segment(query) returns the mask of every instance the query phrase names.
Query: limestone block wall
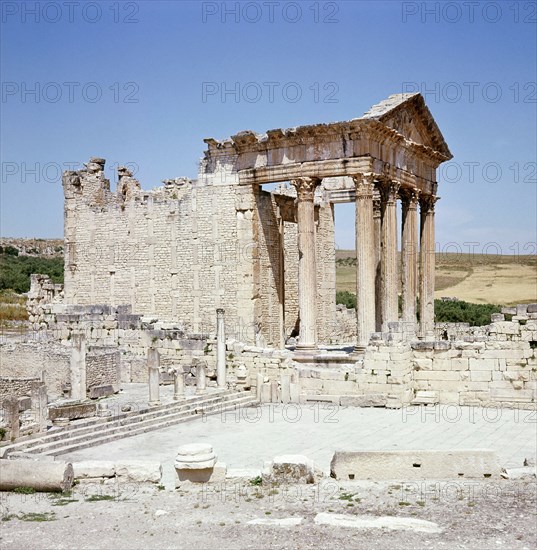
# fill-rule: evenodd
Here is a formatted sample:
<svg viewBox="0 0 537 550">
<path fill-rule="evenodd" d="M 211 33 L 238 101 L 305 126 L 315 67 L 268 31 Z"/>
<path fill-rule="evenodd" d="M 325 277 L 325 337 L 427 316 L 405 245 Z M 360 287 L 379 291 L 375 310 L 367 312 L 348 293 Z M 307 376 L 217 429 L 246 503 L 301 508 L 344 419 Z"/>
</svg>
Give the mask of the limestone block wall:
<svg viewBox="0 0 537 550">
<path fill-rule="evenodd" d="M 336 292 L 335 237 L 335 222 L 333 205 L 327 202 L 319 204 L 318 213 L 318 220 L 316 226 L 316 252 L 317 274 L 317 324 L 318 338 L 320 342 L 329 342 L 336 325 Z"/>
<path fill-rule="evenodd" d="M 92 159 L 86 170 L 64 173 L 65 213 L 65 303 L 77 305 L 107 304 L 113 306 L 130 306 L 133 312 L 181 323 L 187 332 L 214 332 L 216 308 L 225 308 L 228 333 L 249 344 L 281 346 L 284 336 L 283 323 L 288 337 L 297 323 L 297 263 L 296 224 L 285 221 L 282 240 L 282 224 L 273 194 L 251 186 L 240 186 L 234 181 L 202 178 L 199 182 L 184 178 L 149 191 L 142 190 L 134 178 L 120 175 L 117 192 L 111 192 L 109 182 L 104 176 L 104 159 Z M 334 227 L 332 206 L 324 203 L 317 206 L 318 308 L 320 337 L 324 337 L 328 327 L 333 325 L 335 297 Z M 287 248 L 282 258 L 282 244 Z"/>
<path fill-rule="evenodd" d="M 119 390 L 121 379 L 121 361 L 120 352 L 115 349 L 91 348 L 86 356 L 86 383 L 88 390 L 92 387 L 106 385 L 112 385 L 117 392 Z"/>
<path fill-rule="evenodd" d="M 0 386 L 8 390 L 11 386 L 14 391 L 29 391 L 29 385 L 31 381 L 44 379 L 49 397 L 53 399 L 62 397 L 64 388 L 70 384 L 70 371 L 71 349 L 68 339 L 65 345 L 54 341 L 44 342 L 31 342 L 12 344 L 0 344 L 1 367 L 0 372 L 1 381 Z M 121 353 L 115 348 L 101 348 L 93 349 L 88 345 L 86 356 L 86 369 L 87 389 L 93 386 L 110 384 L 117 387 L 120 381 L 121 365 Z"/>
<path fill-rule="evenodd" d="M 0 402 L 7 397 L 17 397 L 30 396 L 31 389 L 33 384 L 42 382 L 40 377 L 17 378 L 5 377 L 0 377 Z"/>
<path fill-rule="evenodd" d="M 438 392 L 440 403 L 453 403 L 462 405 L 487 404 L 501 404 L 507 406 L 517 406 L 537 403 L 537 319 L 528 319 L 521 324 L 518 320 L 493 322 L 488 328 L 486 337 L 475 337 L 474 341 L 432 342 L 420 342 L 413 344 L 413 390 L 425 390 Z"/>
<path fill-rule="evenodd" d="M 54 284 L 49 276 L 41 274 L 31 274 L 31 284 L 26 306 L 30 325 L 35 329 L 43 328 L 44 326 L 46 308 L 53 303 L 61 303 L 64 297 L 63 284 Z"/>
<path fill-rule="evenodd" d="M 71 352 L 69 348 L 50 342 L 27 342 L 29 343 L 5 344 L 0 344 L 0 351 L 1 363 L 0 376 L 15 379 L 41 379 L 44 372 L 44 377 L 47 388 L 48 395 L 53 398 L 63 396 L 63 386 L 68 383 L 69 379 L 70 360 Z"/>
<path fill-rule="evenodd" d="M 286 336 L 298 335 L 298 322 L 299 318 L 298 297 L 298 240 L 297 227 L 296 223 L 288 222 L 284 222 L 284 259 L 285 311 L 285 318 Z"/>
</svg>

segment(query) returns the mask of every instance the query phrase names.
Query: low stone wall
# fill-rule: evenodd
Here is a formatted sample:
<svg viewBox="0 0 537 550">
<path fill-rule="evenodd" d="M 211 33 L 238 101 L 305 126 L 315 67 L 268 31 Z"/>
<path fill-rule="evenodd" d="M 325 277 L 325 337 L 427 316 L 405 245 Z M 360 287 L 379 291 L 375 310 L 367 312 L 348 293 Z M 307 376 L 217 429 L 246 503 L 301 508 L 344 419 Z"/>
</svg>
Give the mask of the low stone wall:
<svg viewBox="0 0 537 550">
<path fill-rule="evenodd" d="M 463 342 L 417 342 L 412 345 L 413 379 L 412 387 L 416 391 L 437 391 L 439 403 L 453 403 L 463 405 L 494 403 L 510 406 L 517 406 L 537 403 L 537 321 L 533 320 L 522 326 L 517 322 L 491 323 L 488 337 L 485 341 Z"/>
<path fill-rule="evenodd" d="M 64 390 L 70 383 L 70 372 L 71 350 L 70 345 L 64 345 L 52 342 L 28 342 L 13 344 L 0 344 L 0 354 L 2 358 L 1 371 L 2 380 L 8 380 L 15 391 L 18 386 L 25 389 L 28 385 L 28 380 L 40 380 L 44 377 L 48 395 L 50 399 L 62 397 Z M 118 389 L 121 379 L 121 352 L 116 348 L 95 348 L 88 347 L 86 355 L 86 378 L 88 391 L 92 386 L 111 385 Z M 0 385 L 0 389 L 5 387 L 7 392 L 8 384 Z M 18 395 L 9 392 L 5 395 Z"/>
</svg>

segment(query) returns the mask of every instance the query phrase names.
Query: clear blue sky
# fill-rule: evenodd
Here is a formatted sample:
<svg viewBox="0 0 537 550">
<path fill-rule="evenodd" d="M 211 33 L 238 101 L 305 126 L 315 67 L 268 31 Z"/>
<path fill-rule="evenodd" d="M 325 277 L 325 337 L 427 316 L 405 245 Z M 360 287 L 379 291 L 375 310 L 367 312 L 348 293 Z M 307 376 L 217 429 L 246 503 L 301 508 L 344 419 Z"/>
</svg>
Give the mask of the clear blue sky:
<svg viewBox="0 0 537 550">
<path fill-rule="evenodd" d="M 182 176 L 196 177 L 198 160 L 203 155 L 205 137 L 224 138 L 246 128 L 260 132 L 274 128 L 355 118 L 389 94 L 421 90 L 454 156 L 449 169 L 440 171 L 436 234 L 440 249 L 465 250 L 496 252 L 486 243 L 498 243 L 505 254 L 518 249 L 535 255 L 537 194 L 536 145 L 537 110 L 536 67 L 537 24 L 533 2 L 442 3 L 404 2 L 203 2 L 74 2 L 2 2 L 1 55 L 1 236 L 61 237 L 63 233 L 63 196 L 58 172 L 70 163 L 80 166 L 91 156 L 106 157 L 111 179 L 113 165 L 134 163 L 143 188 L 158 186 L 163 178 Z M 338 247 L 354 247 L 353 205 L 339 205 L 336 210 Z"/>
</svg>

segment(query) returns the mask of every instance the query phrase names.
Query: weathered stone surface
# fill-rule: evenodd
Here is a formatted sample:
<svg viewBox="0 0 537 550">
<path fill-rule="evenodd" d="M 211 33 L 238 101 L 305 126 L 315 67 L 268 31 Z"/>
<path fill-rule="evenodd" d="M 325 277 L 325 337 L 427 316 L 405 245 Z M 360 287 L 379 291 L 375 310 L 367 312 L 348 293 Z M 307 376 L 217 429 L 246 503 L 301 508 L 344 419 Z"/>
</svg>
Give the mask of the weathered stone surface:
<svg viewBox="0 0 537 550">
<path fill-rule="evenodd" d="M 124 478 L 130 481 L 141 482 L 160 483 L 162 476 L 162 467 L 160 463 L 137 460 L 130 460 L 128 461 L 117 462 L 115 465 L 115 470 L 117 478 Z"/>
<path fill-rule="evenodd" d="M 500 473 L 498 457 L 492 450 L 459 450 L 453 451 L 417 450 L 415 451 L 336 451 L 332 459 L 330 467 L 332 477 L 342 480 L 362 480 L 366 479 L 385 480 L 444 479 L 477 478 L 498 478 Z"/>
<path fill-rule="evenodd" d="M 442 529 L 436 523 L 420 519 L 391 516 L 383 516 L 379 517 L 369 516 L 352 516 L 344 514 L 320 513 L 314 517 L 314 523 L 318 525 L 328 525 L 338 527 L 345 527 L 363 530 L 378 529 L 401 530 L 428 533 L 432 534 L 441 533 Z"/>
<path fill-rule="evenodd" d="M 96 415 L 97 407 L 97 403 L 75 403 L 77 404 L 57 405 L 49 408 L 49 418 L 53 421 L 60 418 L 65 418 L 72 420 L 91 417 Z"/>
<path fill-rule="evenodd" d="M 74 479 L 99 478 L 113 477 L 116 472 L 114 462 L 110 461 L 87 460 L 73 463 Z"/>
<path fill-rule="evenodd" d="M 313 483 L 322 475 L 320 471 L 316 470 L 315 466 L 312 460 L 302 455 L 283 455 L 275 457 L 271 462 L 269 462 L 263 470 L 262 476 L 265 483 Z"/>
<path fill-rule="evenodd" d="M 180 468 L 176 467 L 177 478 L 176 479 L 176 487 L 180 487 L 186 483 L 220 483 L 224 482 L 226 478 L 227 468 L 226 464 L 221 462 L 216 462 L 212 467 L 202 467 L 197 469 L 187 468 Z"/>
<path fill-rule="evenodd" d="M 387 400 L 387 394 L 369 394 L 367 395 L 358 395 L 354 396 L 350 395 L 342 395 L 340 398 L 340 406 L 365 407 L 382 407 L 386 406 Z"/>
<path fill-rule="evenodd" d="M 73 468 L 71 463 L 51 461 L 13 460 L 0 460 L 0 491 L 11 491 L 18 487 L 28 487 L 36 491 L 49 492 L 63 492 L 69 490 L 72 486 L 74 478 L 73 475 Z"/>
<path fill-rule="evenodd" d="M 111 395 L 115 393 L 115 388 L 111 385 L 104 385 L 100 386 L 94 386 L 90 387 L 89 394 L 89 398 L 94 399 Z"/>
</svg>

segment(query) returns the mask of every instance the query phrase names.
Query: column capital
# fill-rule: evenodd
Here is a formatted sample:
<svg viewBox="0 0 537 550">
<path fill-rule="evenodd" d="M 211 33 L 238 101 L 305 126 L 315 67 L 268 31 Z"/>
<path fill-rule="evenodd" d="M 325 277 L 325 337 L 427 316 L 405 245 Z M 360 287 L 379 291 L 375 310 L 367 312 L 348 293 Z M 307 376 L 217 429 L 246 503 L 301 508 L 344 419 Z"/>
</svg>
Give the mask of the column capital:
<svg viewBox="0 0 537 550">
<path fill-rule="evenodd" d="M 358 173 L 351 176 L 355 184 L 356 199 L 372 199 L 374 190 L 374 180 L 375 176 L 371 173 Z"/>
<path fill-rule="evenodd" d="M 295 188 L 297 192 L 297 197 L 299 201 L 313 201 L 315 191 L 317 187 L 321 183 L 322 179 L 315 177 L 301 177 L 290 180 L 290 182 Z"/>
<path fill-rule="evenodd" d="M 433 214 L 435 209 L 435 204 L 440 197 L 433 195 L 421 195 L 419 198 L 420 208 L 422 213 Z"/>
<path fill-rule="evenodd" d="M 416 188 L 401 188 L 399 191 L 399 195 L 404 206 L 409 209 L 416 209 L 420 198 L 420 190 Z"/>
<path fill-rule="evenodd" d="M 395 203 L 397 199 L 398 194 L 400 187 L 400 183 L 394 180 L 389 180 L 380 180 L 378 186 L 382 202 L 387 203 Z"/>
</svg>

